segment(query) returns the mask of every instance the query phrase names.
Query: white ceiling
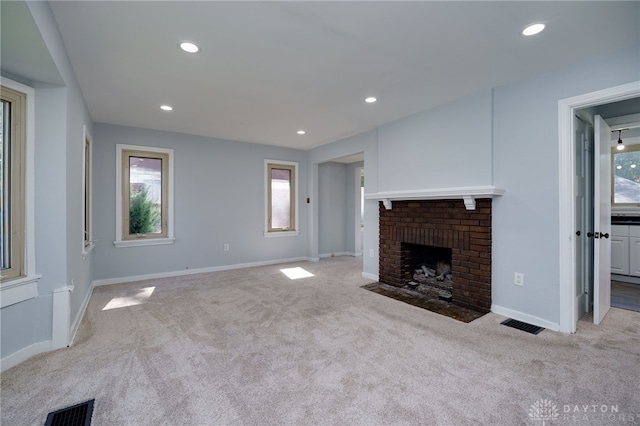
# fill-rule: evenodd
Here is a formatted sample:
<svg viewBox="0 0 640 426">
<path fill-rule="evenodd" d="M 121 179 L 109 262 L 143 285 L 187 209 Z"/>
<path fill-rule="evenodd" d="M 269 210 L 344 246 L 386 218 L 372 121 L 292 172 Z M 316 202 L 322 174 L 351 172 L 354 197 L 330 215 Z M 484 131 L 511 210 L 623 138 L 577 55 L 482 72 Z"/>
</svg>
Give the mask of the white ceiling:
<svg viewBox="0 0 640 426">
<path fill-rule="evenodd" d="M 640 2 L 492 2 L 396 2 L 286 2 L 54 1 L 51 6 L 79 82 L 94 121 L 304 149 L 329 143 L 474 92 L 514 82 L 640 42 Z M 547 22 L 548 29 L 536 37 L 526 38 L 519 33 L 528 23 Z M 198 54 L 187 55 L 176 47 L 181 40 L 192 40 L 202 48 Z M 374 104 L 364 104 L 364 98 L 373 95 L 380 100 Z M 165 103 L 175 107 L 169 114 L 158 108 Z M 302 136 L 295 134 L 301 128 L 308 133 Z"/>
</svg>

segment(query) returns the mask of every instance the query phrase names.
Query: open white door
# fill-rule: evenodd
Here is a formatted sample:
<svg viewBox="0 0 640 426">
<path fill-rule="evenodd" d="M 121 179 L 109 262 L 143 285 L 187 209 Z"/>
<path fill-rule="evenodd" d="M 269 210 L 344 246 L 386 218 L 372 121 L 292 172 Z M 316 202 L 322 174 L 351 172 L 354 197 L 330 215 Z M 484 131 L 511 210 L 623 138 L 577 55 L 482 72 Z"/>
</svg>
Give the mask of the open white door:
<svg viewBox="0 0 640 426">
<path fill-rule="evenodd" d="M 611 296 L 611 278 L 610 274 L 611 258 L 611 242 L 610 238 L 611 228 L 611 129 L 601 117 L 597 114 L 594 118 L 594 142 L 595 148 L 594 175 L 595 179 L 594 190 L 594 300 L 594 323 L 599 325 L 610 308 Z"/>
<path fill-rule="evenodd" d="M 592 288 L 594 263 L 593 258 L 593 246 L 594 240 L 588 236 L 588 232 L 593 230 L 592 224 L 593 204 L 593 163 L 594 159 L 593 146 L 593 128 L 576 116 L 574 120 L 575 138 L 575 174 L 574 178 L 575 186 L 575 221 L 576 225 L 575 248 L 576 270 L 575 268 L 576 286 L 574 309 L 575 308 L 574 320 L 576 321 L 588 312 L 592 312 L 592 298 L 593 292 Z"/>
</svg>

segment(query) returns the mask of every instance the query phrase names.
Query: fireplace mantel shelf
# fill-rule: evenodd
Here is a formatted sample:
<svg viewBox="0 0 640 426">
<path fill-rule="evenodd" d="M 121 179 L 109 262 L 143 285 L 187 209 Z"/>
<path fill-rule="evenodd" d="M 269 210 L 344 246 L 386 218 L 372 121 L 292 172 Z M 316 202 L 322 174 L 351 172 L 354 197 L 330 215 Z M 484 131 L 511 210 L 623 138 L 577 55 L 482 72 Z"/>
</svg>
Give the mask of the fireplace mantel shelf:
<svg viewBox="0 0 640 426">
<path fill-rule="evenodd" d="M 392 209 L 392 201 L 427 200 L 462 199 L 467 210 L 475 210 L 476 206 L 475 200 L 485 198 L 493 198 L 504 194 L 506 190 L 492 186 L 477 186 L 473 187 L 442 188 L 407 191 L 393 191 L 365 194 L 365 199 L 382 201 L 385 209 Z"/>
</svg>

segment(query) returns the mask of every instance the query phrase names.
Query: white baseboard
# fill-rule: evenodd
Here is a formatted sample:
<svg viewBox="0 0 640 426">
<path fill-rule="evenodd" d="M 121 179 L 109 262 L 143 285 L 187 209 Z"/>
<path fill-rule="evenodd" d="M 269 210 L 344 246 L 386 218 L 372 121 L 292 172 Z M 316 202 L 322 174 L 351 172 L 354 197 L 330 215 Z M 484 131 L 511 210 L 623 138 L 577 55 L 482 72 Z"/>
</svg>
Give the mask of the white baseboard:
<svg viewBox="0 0 640 426">
<path fill-rule="evenodd" d="M 531 324 L 548 329 L 556 331 L 560 331 L 560 325 L 538 317 L 518 311 L 503 307 L 498 305 L 492 304 L 491 308 L 491 312 L 510 318 Z"/>
<path fill-rule="evenodd" d="M 0 371 L 3 372 L 36 355 L 53 350 L 53 344 L 51 340 L 36 343 L 24 348 L 5 357 L 0 360 Z"/>
<path fill-rule="evenodd" d="M 91 283 L 89 289 L 81 307 L 77 314 L 75 319 L 73 321 L 70 326 L 69 337 L 70 335 L 69 342 L 69 346 L 72 345 L 81 322 L 85 312 L 91 299 L 94 288 L 94 283 Z"/>
<path fill-rule="evenodd" d="M 365 273 L 367 272 L 362 272 L 362 277 L 368 279 L 378 282 L 379 280 L 379 275 L 375 274 Z"/>
<path fill-rule="evenodd" d="M 333 253 L 330 253 L 320 254 L 319 257 L 320 258 L 339 257 L 340 256 L 356 256 L 355 253 L 345 252 L 337 252 Z"/>
<path fill-rule="evenodd" d="M 99 286 L 116 284 L 154 279 L 173 277 L 196 274 L 215 272 L 253 267 L 304 261 L 314 261 L 314 258 L 304 257 L 296 257 L 298 258 L 280 259 L 272 260 L 230 265 L 175 271 L 160 273 L 132 276 L 97 280 L 93 281 L 93 286 Z"/>
</svg>

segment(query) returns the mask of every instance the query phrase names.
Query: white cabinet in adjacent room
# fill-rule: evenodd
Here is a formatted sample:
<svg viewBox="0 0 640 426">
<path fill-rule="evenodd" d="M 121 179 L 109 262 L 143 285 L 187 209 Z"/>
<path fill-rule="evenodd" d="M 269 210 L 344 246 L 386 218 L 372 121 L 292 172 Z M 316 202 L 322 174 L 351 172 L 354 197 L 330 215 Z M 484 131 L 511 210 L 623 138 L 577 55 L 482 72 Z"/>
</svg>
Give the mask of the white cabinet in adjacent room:
<svg viewBox="0 0 640 426">
<path fill-rule="evenodd" d="M 629 226 L 629 275 L 636 276 L 640 276 L 640 226 Z"/>
<path fill-rule="evenodd" d="M 630 226 L 624 225 L 612 225 L 611 236 L 611 274 L 629 275 L 630 271 L 630 248 L 629 243 L 630 239 L 629 234 L 629 230 Z M 640 235 L 638 240 L 640 244 Z M 638 267 L 640 267 L 640 263 L 638 263 Z M 640 227 L 637 228 L 640 232 Z"/>
</svg>

